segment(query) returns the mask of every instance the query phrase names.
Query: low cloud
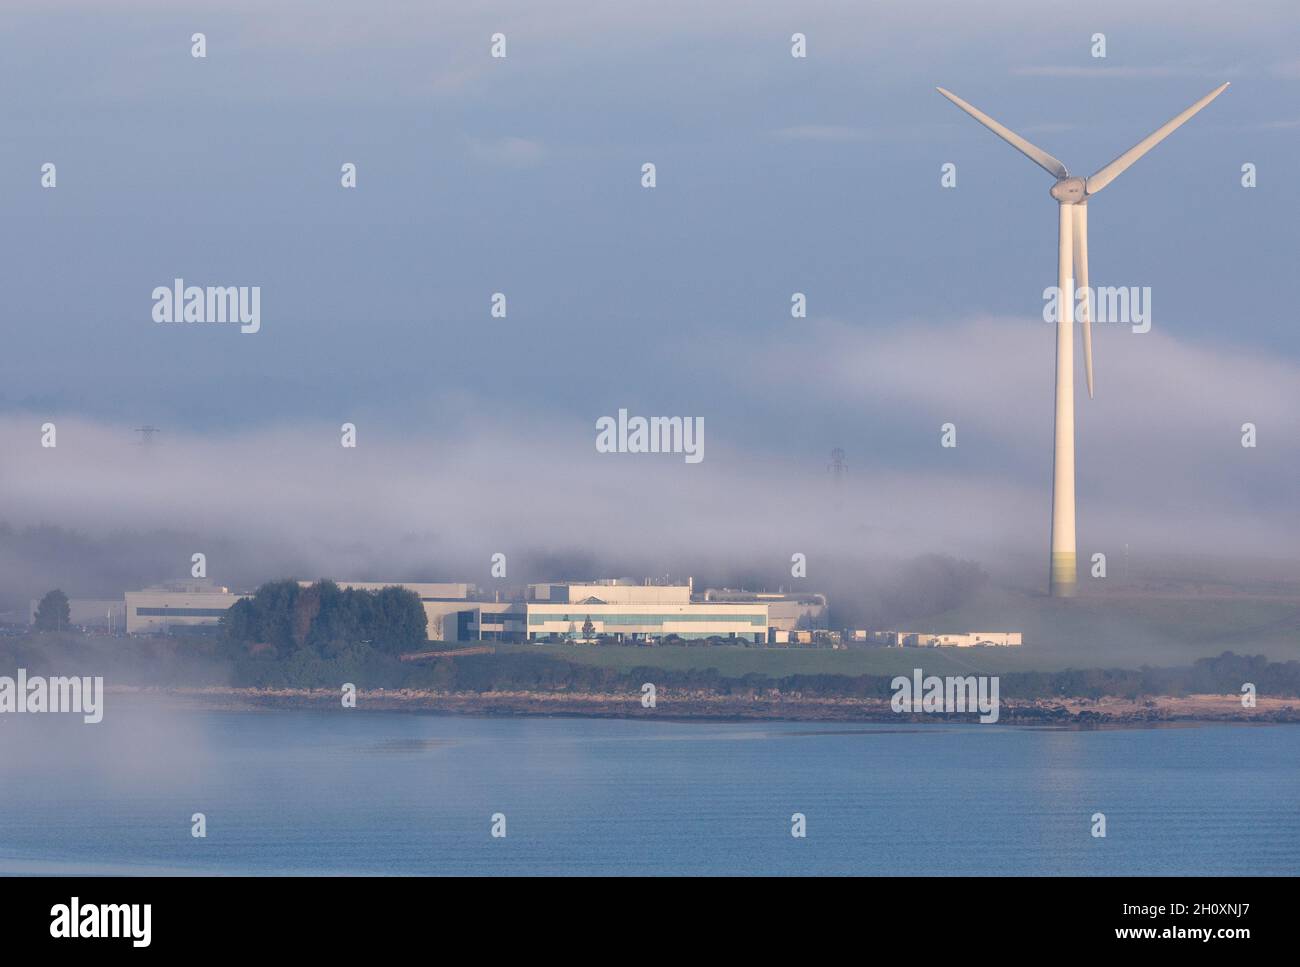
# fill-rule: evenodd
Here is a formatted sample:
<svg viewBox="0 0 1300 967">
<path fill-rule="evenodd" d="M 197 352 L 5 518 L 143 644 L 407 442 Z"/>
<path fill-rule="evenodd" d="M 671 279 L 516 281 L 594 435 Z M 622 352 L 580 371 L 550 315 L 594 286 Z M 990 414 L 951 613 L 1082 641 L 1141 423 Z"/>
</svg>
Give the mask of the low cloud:
<svg viewBox="0 0 1300 967">
<path fill-rule="evenodd" d="M 1136 539 L 1186 551 L 1210 542 L 1242 552 L 1278 553 L 1276 533 L 1300 524 L 1291 494 L 1300 466 L 1294 446 L 1300 402 L 1300 366 L 1291 360 L 1241 349 L 1191 343 L 1162 331 L 1137 334 L 1122 326 L 1094 326 L 1097 398 L 1089 400 L 1083 390 L 1081 352 L 1076 348 L 1078 459 L 1081 538 Z M 919 323 L 882 330 L 833 320 L 811 321 L 794 337 L 739 352 L 739 368 L 777 397 L 798 394 L 806 411 L 852 410 L 911 439 L 926 433 L 932 440 L 933 457 L 914 470 L 915 494 L 902 500 L 903 514 L 935 485 L 935 476 L 969 488 L 950 497 L 981 516 L 1003 498 L 1043 507 L 1050 473 L 1055 327 L 1026 319 L 978 317 L 952 327 Z M 884 447 L 873 453 L 855 454 L 855 461 L 881 480 L 902 481 L 898 449 Z M 958 447 L 946 454 L 939 453 L 939 427 L 948 421 L 958 427 Z M 1244 423 L 1256 424 L 1258 447 L 1241 446 Z"/>
<path fill-rule="evenodd" d="M 955 326 L 911 325 L 880 331 L 833 320 L 809 321 L 798 337 L 729 345 L 746 416 L 705 412 L 707 459 L 691 466 L 676 455 L 596 453 L 594 418 L 552 411 L 460 419 L 429 427 L 380 419 L 358 423 L 358 448 L 341 448 L 337 425 L 305 422 L 225 435 L 177 431 L 152 448 L 134 444 L 131 426 L 60 418 L 57 449 L 41 448 L 38 417 L 11 415 L 0 420 L 7 470 L 0 493 L 11 526 L 56 525 L 111 544 L 114 534 L 166 531 L 174 557 L 172 577 L 184 577 L 192 551 L 209 552 L 210 574 L 223 581 L 223 562 L 239 561 L 239 575 L 351 576 L 381 579 L 486 578 L 489 556 L 577 553 L 649 573 L 681 572 L 701 561 L 753 563 L 759 572 L 780 574 L 793 554 L 900 558 L 934 552 L 977 560 L 992 567 L 1046 546 L 1054 334 L 1047 323 L 983 316 Z M 1099 326 L 1096 338 L 1097 400 L 1078 394 L 1080 550 L 1116 549 L 1123 544 L 1170 552 L 1276 556 L 1288 553 L 1277 537 L 1297 530 L 1293 485 L 1300 472 L 1293 445 L 1300 402 L 1300 367 L 1287 360 Z M 837 485 L 824 464 L 783 453 L 783 438 L 752 435 L 764 405 L 775 399 L 796 403 L 810 426 L 831 412 L 883 430 L 875 447 L 850 454 L 851 473 Z M 957 425 L 958 448 L 940 449 L 940 425 Z M 1258 425 L 1258 448 L 1239 445 L 1244 421 Z M 58 569 L 47 560 L 41 573 L 54 580 Z"/>
</svg>

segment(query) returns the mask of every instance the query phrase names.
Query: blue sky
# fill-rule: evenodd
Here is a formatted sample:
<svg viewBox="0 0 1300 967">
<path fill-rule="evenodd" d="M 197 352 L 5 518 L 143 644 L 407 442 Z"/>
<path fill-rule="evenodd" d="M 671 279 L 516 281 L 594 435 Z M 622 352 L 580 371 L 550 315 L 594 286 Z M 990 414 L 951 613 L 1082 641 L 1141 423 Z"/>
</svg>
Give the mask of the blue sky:
<svg viewBox="0 0 1300 967">
<path fill-rule="evenodd" d="M 670 512 L 685 521 L 661 550 L 668 558 L 739 492 L 738 513 L 816 504 L 830 447 L 847 449 L 866 532 L 918 550 L 1042 544 L 1050 450 L 1051 334 L 1038 317 L 1056 269 L 1051 179 L 934 93 L 943 84 L 1087 175 L 1225 79 L 1233 86 L 1090 205 L 1092 275 L 1096 283 L 1153 287 L 1153 332 L 1097 332 L 1097 401 L 1080 400 L 1080 537 L 1186 545 L 1185 522 L 1214 516 L 1217 538 L 1252 552 L 1292 525 L 1300 342 L 1288 283 L 1300 244 L 1300 8 L 1278 1 L 1235 10 L 1218 3 L 897 3 L 537 4 L 167 3 L 8 3 L 0 14 L 0 170 L 6 288 L 0 423 L 11 472 L 0 479 L 9 520 L 137 527 L 187 518 L 187 498 L 216 508 L 209 527 L 230 529 L 251 500 L 271 506 L 297 467 L 323 472 L 345 419 L 383 449 L 354 474 L 357 491 L 412 473 L 391 499 L 393 520 L 357 521 L 358 533 L 394 536 L 423 511 L 428 484 L 485 528 L 553 483 L 552 500 L 589 486 L 595 508 L 682 491 Z M 705 417 L 710 451 L 702 468 L 595 459 L 593 422 L 618 410 Z M 193 284 L 261 285 L 262 331 L 156 325 L 150 291 L 180 276 Z M 81 487 L 145 421 L 191 466 L 211 466 L 195 480 L 133 480 L 131 465 Z M 542 545 L 645 536 L 639 520 L 593 531 L 538 528 L 530 537 Z M 268 508 L 270 518 L 313 535 L 335 512 L 326 500 Z M 77 425 L 53 467 L 34 446 L 43 419 Z M 241 501 L 219 480 L 234 451 L 249 458 Z M 1245 466 L 1237 427 L 1257 420 L 1264 444 Z M 937 447 L 939 423 L 959 424 L 958 462 Z M 480 479 L 524 470 L 535 479 L 494 484 L 487 498 Z M 508 319 L 488 317 L 491 292 L 508 294 Z M 358 189 L 338 187 L 342 162 L 358 164 Z M 808 294 L 809 319 L 789 317 L 793 291 Z M 39 187 L 40 164 L 58 164 L 58 189 Z M 958 165 L 958 189 L 939 188 L 942 163 Z M 792 32 L 808 35 L 808 59 L 789 56 Z M 506 60 L 489 58 L 489 36 L 507 35 Z M 207 34 L 208 58 L 190 57 L 192 32 Z M 1259 187 L 1240 187 L 1240 165 L 1257 165 Z M 653 192 L 638 185 L 645 161 L 659 169 Z M 1106 33 L 1108 57 L 1089 56 L 1093 33 Z M 951 522 L 930 508 L 964 503 Z"/>
</svg>

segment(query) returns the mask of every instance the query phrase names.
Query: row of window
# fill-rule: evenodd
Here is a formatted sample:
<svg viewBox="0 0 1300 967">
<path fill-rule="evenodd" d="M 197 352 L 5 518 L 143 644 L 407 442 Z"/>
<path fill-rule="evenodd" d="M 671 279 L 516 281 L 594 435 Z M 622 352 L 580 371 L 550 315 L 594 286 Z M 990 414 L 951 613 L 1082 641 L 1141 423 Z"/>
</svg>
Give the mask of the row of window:
<svg viewBox="0 0 1300 967">
<path fill-rule="evenodd" d="M 166 608 L 136 607 L 135 611 L 136 617 L 221 617 L 227 613 L 228 608 Z"/>
<path fill-rule="evenodd" d="M 514 614 L 508 614 L 501 612 L 496 613 L 488 612 L 480 612 L 480 625 L 489 625 L 522 624 L 522 615 Z"/>
</svg>

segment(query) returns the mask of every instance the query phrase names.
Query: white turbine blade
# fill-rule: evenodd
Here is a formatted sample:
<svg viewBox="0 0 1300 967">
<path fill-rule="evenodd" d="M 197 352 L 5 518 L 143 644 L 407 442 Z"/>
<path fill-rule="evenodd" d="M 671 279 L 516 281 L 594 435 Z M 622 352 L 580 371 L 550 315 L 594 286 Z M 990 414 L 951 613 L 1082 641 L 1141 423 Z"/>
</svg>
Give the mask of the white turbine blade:
<svg viewBox="0 0 1300 967">
<path fill-rule="evenodd" d="M 1087 202 L 1073 206 L 1073 256 L 1076 286 L 1085 293 L 1080 308 L 1080 317 L 1086 382 L 1089 398 L 1093 398 L 1094 392 L 1091 321 L 1091 297 L 1088 291 L 1089 281 L 1087 239 Z"/>
<path fill-rule="evenodd" d="M 1199 100 L 1111 162 L 1086 179 L 1086 194 L 1094 194 L 1100 191 L 1135 162 L 1212 101 L 1228 87 L 1230 83 L 1225 83 Z"/>
<path fill-rule="evenodd" d="M 937 91 L 953 103 L 1057 178 L 1068 178 L 1068 171 L 1063 163 L 944 88 L 938 86 Z"/>
</svg>

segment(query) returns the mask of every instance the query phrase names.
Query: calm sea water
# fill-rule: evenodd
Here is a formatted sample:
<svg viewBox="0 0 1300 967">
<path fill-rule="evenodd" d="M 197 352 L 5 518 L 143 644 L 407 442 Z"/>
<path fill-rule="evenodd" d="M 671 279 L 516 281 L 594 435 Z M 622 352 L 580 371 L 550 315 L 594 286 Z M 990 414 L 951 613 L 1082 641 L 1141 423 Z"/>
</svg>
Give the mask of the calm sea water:
<svg viewBox="0 0 1300 967">
<path fill-rule="evenodd" d="M 812 724 L 731 724 L 524 718 L 498 719 L 367 712 L 202 713 L 119 703 L 98 727 L 53 715 L 0 716 L 0 873 L 90 872 L 456 874 L 1294 874 L 1300 872 L 1300 726 L 1191 728 L 1078 732 L 990 726 L 832 726 Z M 1106 813 L 1108 836 L 1098 840 L 1088 833 L 1093 812 Z M 791 814 L 807 815 L 807 838 L 790 836 Z M 207 839 L 191 837 L 191 815 L 206 814 Z M 490 837 L 492 814 L 505 813 L 507 837 Z"/>
</svg>

